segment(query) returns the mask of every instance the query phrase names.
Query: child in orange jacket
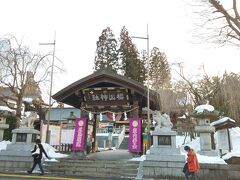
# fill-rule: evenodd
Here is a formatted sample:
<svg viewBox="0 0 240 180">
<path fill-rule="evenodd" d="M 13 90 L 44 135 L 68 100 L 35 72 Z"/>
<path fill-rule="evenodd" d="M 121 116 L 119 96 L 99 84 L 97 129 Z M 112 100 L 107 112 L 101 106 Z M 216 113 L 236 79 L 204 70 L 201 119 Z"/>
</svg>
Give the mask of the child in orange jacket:
<svg viewBox="0 0 240 180">
<path fill-rule="evenodd" d="M 189 178 L 191 175 L 193 179 L 196 180 L 197 180 L 196 173 L 200 167 L 196 154 L 194 150 L 188 146 L 185 146 L 184 149 L 187 153 L 187 168 L 185 172 L 185 176 L 186 180 L 189 180 Z"/>
</svg>

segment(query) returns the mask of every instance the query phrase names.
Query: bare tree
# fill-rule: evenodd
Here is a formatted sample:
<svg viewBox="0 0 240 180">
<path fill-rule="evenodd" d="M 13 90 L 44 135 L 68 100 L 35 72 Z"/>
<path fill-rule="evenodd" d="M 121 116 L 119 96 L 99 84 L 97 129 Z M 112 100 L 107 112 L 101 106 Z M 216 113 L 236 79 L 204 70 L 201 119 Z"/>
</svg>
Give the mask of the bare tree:
<svg viewBox="0 0 240 180">
<path fill-rule="evenodd" d="M 5 87 L 9 89 L 11 93 L 7 94 L 0 92 L 0 96 L 1 100 L 5 102 L 9 107 L 8 99 L 14 96 L 16 103 L 16 108 L 15 106 L 16 114 L 16 123 L 18 128 L 20 126 L 21 112 L 21 107 L 22 109 L 24 95 L 25 95 L 28 83 L 27 80 L 27 75 L 30 71 L 37 85 L 47 79 L 49 73 L 49 69 L 51 64 L 47 57 L 51 54 L 43 55 L 36 53 L 32 53 L 29 47 L 23 45 L 22 41 L 20 42 L 13 36 L 7 36 L 0 40 L 0 66 L 1 70 L 0 77 L 0 86 Z"/>
<path fill-rule="evenodd" d="M 184 73 L 183 67 L 181 63 L 177 64 L 179 70 L 176 70 L 177 74 L 181 77 L 181 82 L 183 87 L 184 86 L 186 91 L 191 98 L 195 106 L 198 105 L 202 104 L 208 100 L 211 104 L 211 101 L 215 96 L 220 89 L 220 78 L 217 76 L 210 76 L 205 72 L 204 65 L 203 65 L 198 69 L 204 73 L 202 75 L 198 74 L 195 78 L 192 74 L 192 77 L 187 77 Z"/>
<path fill-rule="evenodd" d="M 229 44 L 237 46 L 240 46 L 240 19 L 239 12 L 240 4 L 237 4 L 237 0 L 230 0 L 226 1 L 222 0 L 201 0 L 200 2 L 197 6 L 193 6 L 198 8 L 197 12 L 198 16 L 198 23 L 199 27 L 206 29 L 208 31 L 197 30 L 198 34 L 198 38 L 200 35 L 202 39 L 216 43 L 222 45 Z M 203 34 L 199 32 L 204 32 Z M 199 16 L 201 17 L 199 20 Z M 203 24 L 202 22 L 203 19 Z"/>
</svg>

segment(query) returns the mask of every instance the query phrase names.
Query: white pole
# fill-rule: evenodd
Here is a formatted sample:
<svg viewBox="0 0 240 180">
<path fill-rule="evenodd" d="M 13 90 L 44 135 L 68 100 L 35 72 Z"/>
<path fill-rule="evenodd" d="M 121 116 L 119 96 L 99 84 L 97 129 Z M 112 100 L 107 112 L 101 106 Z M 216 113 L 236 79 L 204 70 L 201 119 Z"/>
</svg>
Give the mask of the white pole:
<svg viewBox="0 0 240 180">
<path fill-rule="evenodd" d="M 150 126 L 151 122 L 150 115 L 150 98 L 149 83 L 149 71 L 150 67 L 149 56 L 150 58 L 149 51 L 149 38 L 148 27 L 148 23 L 147 25 L 147 35 L 146 37 L 142 37 L 132 36 L 132 38 L 143 39 L 147 40 L 147 124 L 148 134 L 150 131 Z"/>
<path fill-rule="evenodd" d="M 46 143 L 50 143 L 50 131 L 49 129 L 50 123 L 51 107 L 52 99 L 51 95 L 52 97 L 52 93 L 53 77 L 54 64 L 55 58 L 55 53 L 56 37 L 56 32 L 55 30 L 54 38 L 54 42 L 52 43 L 41 43 L 38 45 L 53 45 L 53 58 L 51 68 L 51 72 L 50 85 L 49 100 L 48 118 L 47 125 Z"/>
<path fill-rule="evenodd" d="M 150 101 L 149 97 L 150 99 L 149 95 L 150 97 L 149 86 L 149 74 L 150 68 L 150 64 L 149 60 L 150 62 L 149 56 L 150 58 L 149 51 L 149 38 L 148 27 L 148 23 L 147 26 L 147 55 L 148 53 L 147 58 L 147 114 L 148 122 L 148 126 L 147 130 L 148 128 L 148 134 L 150 131 L 150 126 L 151 122 L 150 115 Z"/>
</svg>

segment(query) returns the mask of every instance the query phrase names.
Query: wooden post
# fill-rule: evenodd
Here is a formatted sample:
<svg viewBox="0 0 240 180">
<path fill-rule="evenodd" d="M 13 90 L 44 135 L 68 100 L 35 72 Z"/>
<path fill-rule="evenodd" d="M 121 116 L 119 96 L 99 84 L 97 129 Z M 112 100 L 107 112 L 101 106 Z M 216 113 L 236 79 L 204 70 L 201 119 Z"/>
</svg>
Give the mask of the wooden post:
<svg viewBox="0 0 240 180">
<path fill-rule="evenodd" d="M 81 110 L 79 111 L 81 111 L 80 116 L 82 118 L 86 118 L 87 120 L 86 129 L 85 133 L 86 131 L 85 138 L 85 143 L 86 141 L 84 149 L 84 153 L 87 154 L 87 143 L 88 129 L 88 120 L 89 122 L 87 115 L 87 113 L 85 111 Z M 81 104 L 81 107 L 84 107 L 85 105 L 83 101 Z"/>
<path fill-rule="evenodd" d="M 138 118 L 139 117 L 139 113 L 138 106 L 139 108 L 138 101 L 136 100 L 134 101 L 133 102 L 133 108 L 137 108 L 135 109 L 134 109 L 132 113 L 134 118 Z"/>
<path fill-rule="evenodd" d="M 227 128 L 228 141 L 229 147 L 229 152 L 231 152 L 232 148 L 231 144 L 230 135 L 229 128 Z"/>
<path fill-rule="evenodd" d="M 92 140 L 93 138 L 92 147 L 92 152 L 95 152 L 96 142 L 96 135 L 97 121 L 97 114 L 94 114 L 93 123 L 93 127 Z"/>
<path fill-rule="evenodd" d="M 60 121 L 60 128 L 59 141 L 59 148 L 61 144 L 62 130 L 62 121 Z M 59 149 L 60 151 L 60 148 Z"/>
</svg>

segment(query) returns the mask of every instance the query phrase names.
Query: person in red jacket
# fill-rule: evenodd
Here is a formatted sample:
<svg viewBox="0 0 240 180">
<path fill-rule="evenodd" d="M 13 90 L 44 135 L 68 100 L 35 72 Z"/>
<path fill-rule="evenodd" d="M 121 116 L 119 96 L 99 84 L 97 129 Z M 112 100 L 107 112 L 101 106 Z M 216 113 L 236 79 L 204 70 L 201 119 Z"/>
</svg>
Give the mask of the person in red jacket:
<svg viewBox="0 0 240 180">
<path fill-rule="evenodd" d="M 185 172 L 185 176 L 186 180 L 189 180 L 190 175 L 193 178 L 191 179 L 197 180 L 196 173 L 200 167 L 196 154 L 194 150 L 188 146 L 185 146 L 184 149 L 187 153 L 187 167 Z"/>
</svg>

